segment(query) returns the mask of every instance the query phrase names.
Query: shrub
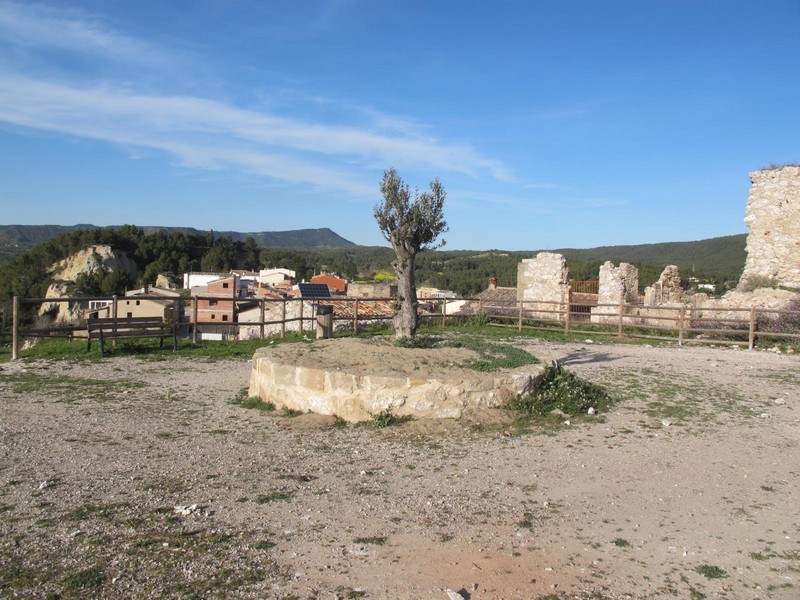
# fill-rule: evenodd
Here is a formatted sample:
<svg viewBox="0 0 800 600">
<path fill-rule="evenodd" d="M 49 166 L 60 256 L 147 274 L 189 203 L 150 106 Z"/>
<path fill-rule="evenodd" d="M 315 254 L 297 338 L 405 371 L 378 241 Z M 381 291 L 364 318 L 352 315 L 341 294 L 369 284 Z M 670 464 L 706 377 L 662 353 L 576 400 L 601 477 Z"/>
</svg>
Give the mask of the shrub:
<svg viewBox="0 0 800 600">
<path fill-rule="evenodd" d="M 750 292 L 757 289 L 766 288 L 774 289 L 778 287 L 778 282 L 773 278 L 761 275 L 751 275 L 740 283 L 737 290 L 744 292 Z"/>
<path fill-rule="evenodd" d="M 598 410 L 605 409 L 611 401 L 607 393 L 602 387 L 582 379 L 573 373 L 556 366 L 547 369 L 544 375 L 532 392 L 523 397 L 512 400 L 508 405 L 510 409 L 527 416 L 545 416 L 552 412 L 557 410 L 568 416 L 574 416 L 584 414 L 591 408 Z"/>
</svg>

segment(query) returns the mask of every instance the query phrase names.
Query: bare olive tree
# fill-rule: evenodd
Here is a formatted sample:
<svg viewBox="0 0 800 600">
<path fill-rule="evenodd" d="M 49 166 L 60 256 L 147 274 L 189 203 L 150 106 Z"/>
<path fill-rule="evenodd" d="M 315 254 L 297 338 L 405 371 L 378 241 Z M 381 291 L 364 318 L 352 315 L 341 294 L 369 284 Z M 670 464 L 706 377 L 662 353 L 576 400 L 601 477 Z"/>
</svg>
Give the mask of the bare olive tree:
<svg viewBox="0 0 800 600">
<path fill-rule="evenodd" d="M 390 242 L 396 254 L 396 258 L 392 265 L 397 275 L 399 308 L 394 320 L 396 339 L 413 338 L 416 333 L 418 318 L 418 304 L 415 281 L 415 256 L 422 250 L 440 247 L 445 244 L 444 240 L 435 244 L 437 237 L 448 229 L 443 217 L 443 208 L 446 192 L 437 178 L 430 182 L 430 190 L 422 193 L 415 189 L 412 200 L 408 185 L 398 175 L 393 167 L 384 172 L 380 187 L 384 200 L 374 207 L 374 216 L 384 237 Z"/>
</svg>

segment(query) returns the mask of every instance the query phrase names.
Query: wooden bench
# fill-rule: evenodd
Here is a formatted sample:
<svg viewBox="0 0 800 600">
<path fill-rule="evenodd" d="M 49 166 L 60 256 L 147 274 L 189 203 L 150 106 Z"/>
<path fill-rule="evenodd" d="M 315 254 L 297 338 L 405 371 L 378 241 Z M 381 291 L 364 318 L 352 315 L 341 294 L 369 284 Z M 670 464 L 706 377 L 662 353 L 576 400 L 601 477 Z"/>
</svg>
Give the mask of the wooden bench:
<svg viewBox="0 0 800 600">
<path fill-rule="evenodd" d="M 161 348 L 165 338 L 173 338 L 173 351 L 177 350 L 177 324 L 169 323 L 158 317 L 130 317 L 128 318 L 97 318 L 87 320 L 88 340 L 87 351 L 91 349 L 92 340 L 100 340 L 100 355 L 104 357 L 104 344 L 106 340 L 110 340 L 134 338 L 159 338 Z"/>
</svg>

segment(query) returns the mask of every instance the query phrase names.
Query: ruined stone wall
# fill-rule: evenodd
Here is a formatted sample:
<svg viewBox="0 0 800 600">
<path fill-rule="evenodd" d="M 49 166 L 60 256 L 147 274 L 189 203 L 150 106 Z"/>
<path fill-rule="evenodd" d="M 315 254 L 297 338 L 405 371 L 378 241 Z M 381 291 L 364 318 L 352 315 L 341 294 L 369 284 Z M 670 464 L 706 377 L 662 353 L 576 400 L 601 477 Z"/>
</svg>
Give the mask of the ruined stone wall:
<svg viewBox="0 0 800 600">
<path fill-rule="evenodd" d="M 569 277 L 569 273 L 566 260 L 561 254 L 543 252 L 531 259 L 523 259 L 518 266 L 517 289 L 517 300 L 560 303 L 567 301 L 567 292 Z M 542 318 L 553 319 L 555 315 L 536 311 L 537 307 L 544 311 L 559 310 L 557 305 L 537 305 L 531 304 L 525 308 L 531 318 Z"/>
<path fill-rule="evenodd" d="M 684 293 L 678 267 L 674 265 L 668 265 L 662 272 L 658 281 L 645 289 L 644 304 L 647 306 L 658 306 L 668 304 L 674 304 L 683 302 L 684 298 Z"/>
<path fill-rule="evenodd" d="M 607 305 L 634 304 L 638 303 L 638 293 L 639 277 L 638 270 L 635 266 L 628 263 L 620 263 L 619 267 L 615 267 L 612 262 L 606 261 L 601 267 L 599 272 L 598 293 L 598 305 Z M 608 315 L 616 310 L 606 306 L 597 306 L 592 309 L 591 321 L 595 323 L 608 323 L 617 321 L 619 317 Z"/>
<path fill-rule="evenodd" d="M 750 230 L 747 239 L 747 257 L 740 284 L 759 278 L 770 279 L 783 286 L 800 288 L 800 166 L 786 166 L 781 168 L 760 170 L 750 173 L 751 186 L 747 203 L 745 222 Z"/>
</svg>

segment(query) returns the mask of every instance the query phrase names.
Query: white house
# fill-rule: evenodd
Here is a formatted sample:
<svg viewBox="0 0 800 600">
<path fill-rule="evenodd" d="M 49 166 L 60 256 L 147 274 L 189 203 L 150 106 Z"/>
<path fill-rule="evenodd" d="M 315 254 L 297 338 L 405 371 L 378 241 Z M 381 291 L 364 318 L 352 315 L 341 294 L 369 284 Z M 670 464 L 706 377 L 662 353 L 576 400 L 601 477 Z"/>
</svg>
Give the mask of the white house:
<svg viewBox="0 0 800 600">
<path fill-rule="evenodd" d="M 266 269 L 260 270 L 258 279 L 259 283 L 273 286 L 288 280 L 293 282 L 296 277 L 296 273 L 295 271 L 283 268 L 276 268 L 272 269 Z"/>
</svg>

